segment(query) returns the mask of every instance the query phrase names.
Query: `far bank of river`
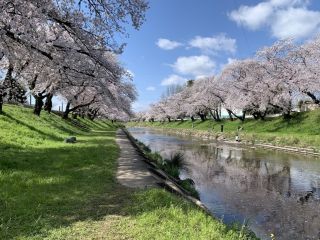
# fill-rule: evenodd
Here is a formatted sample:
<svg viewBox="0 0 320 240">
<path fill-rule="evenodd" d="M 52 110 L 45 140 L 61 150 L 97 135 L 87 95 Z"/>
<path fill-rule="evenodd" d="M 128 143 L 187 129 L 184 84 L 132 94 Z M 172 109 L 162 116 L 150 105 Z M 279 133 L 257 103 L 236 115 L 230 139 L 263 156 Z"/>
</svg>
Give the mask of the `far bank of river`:
<svg viewBox="0 0 320 240">
<path fill-rule="evenodd" d="M 202 125 L 200 128 L 191 128 L 187 125 L 191 123 L 180 123 L 184 125 L 180 125 L 174 122 L 170 123 L 148 122 L 129 122 L 126 127 L 145 127 L 165 131 L 165 132 L 189 137 L 193 137 L 205 140 L 219 141 L 230 144 L 253 146 L 270 149 L 275 149 L 289 152 L 293 152 L 318 156 L 320 156 L 320 135 L 317 135 L 315 131 L 312 135 L 306 133 L 300 136 L 289 132 L 286 134 L 274 132 L 261 132 L 253 133 L 250 131 L 245 131 L 242 127 L 234 125 L 231 131 L 229 125 L 226 131 L 224 131 L 224 127 L 219 126 L 222 130 L 211 126 L 204 130 Z M 236 141 L 237 138 L 240 141 Z M 233 130 L 238 129 L 240 130 Z"/>
<path fill-rule="evenodd" d="M 130 133 L 140 141 L 147 145 L 153 150 L 168 158 L 175 152 L 183 152 L 187 167 L 182 171 L 182 178 L 192 178 L 199 193 L 201 201 L 219 218 L 228 223 L 235 221 L 242 223 L 247 219 L 251 228 L 261 239 L 270 239 L 270 234 L 274 233 L 277 239 L 319 239 L 320 235 L 320 159 L 314 156 L 307 156 L 290 153 L 260 149 L 253 149 L 240 146 L 201 140 L 157 130 L 148 128 L 129 128 Z"/>
</svg>

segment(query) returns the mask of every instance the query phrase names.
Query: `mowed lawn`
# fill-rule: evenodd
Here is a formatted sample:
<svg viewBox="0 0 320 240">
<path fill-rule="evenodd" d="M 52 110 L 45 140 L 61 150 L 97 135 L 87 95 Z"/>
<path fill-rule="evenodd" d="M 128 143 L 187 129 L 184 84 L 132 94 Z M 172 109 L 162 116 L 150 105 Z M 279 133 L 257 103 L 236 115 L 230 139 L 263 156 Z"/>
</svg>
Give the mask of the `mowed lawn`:
<svg viewBox="0 0 320 240">
<path fill-rule="evenodd" d="M 116 182 L 115 175 L 117 164 L 116 160 L 119 155 L 119 149 L 115 142 L 115 132 L 118 126 L 114 125 L 107 121 L 100 121 L 94 122 L 84 119 L 79 119 L 80 123 L 94 131 L 85 131 L 53 114 L 42 113 L 40 118 L 33 115 L 31 109 L 16 106 L 4 105 L 4 114 L 0 116 L 0 239 L 207 239 L 253 239 L 238 227 L 229 227 L 210 217 L 193 205 L 179 197 L 160 189 L 142 190 L 134 190 L 123 187 Z M 75 135 L 79 141 L 75 144 L 67 144 L 63 142 L 64 138 Z"/>
<path fill-rule="evenodd" d="M 290 120 L 284 120 L 283 117 L 269 118 L 263 121 L 261 120 L 247 119 L 243 122 L 236 120 L 232 121 L 228 120 L 224 120 L 220 122 L 216 122 L 212 120 L 200 121 L 202 120 L 196 120 L 193 124 L 194 128 L 192 128 L 192 120 L 165 122 L 166 123 L 155 122 L 142 122 L 138 123 L 134 122 L 129 123 L 128 126 L 139 126 L 163 128 L 176 129 L 192 129 L 195 131 L 204 131 L 216 134 L 220 134 L 222 124 L 224 128 L 224 135 L 228 138 L 234 139 L 237 133 L 238 127 L 242 127 L 240 134 L 241 138 L 252 141 L 261 140 L 270 143 L 281 145 L 286 145 L 304 147 L 311 147 L 320 152 L 320 109 L 314 111 L 299 113 L 294 113 Z"/>
</svg>

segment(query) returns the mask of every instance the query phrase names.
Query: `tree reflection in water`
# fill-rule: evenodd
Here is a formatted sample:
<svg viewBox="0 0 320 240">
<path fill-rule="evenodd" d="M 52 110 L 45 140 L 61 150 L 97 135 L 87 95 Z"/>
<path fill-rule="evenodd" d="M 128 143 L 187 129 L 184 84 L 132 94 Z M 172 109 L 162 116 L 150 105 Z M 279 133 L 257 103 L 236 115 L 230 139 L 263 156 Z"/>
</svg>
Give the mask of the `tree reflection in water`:
<svg viewBox="0 0 320 240">
<path fill-rule="evenodd" d="M 149 129 L 130 129 L 134 137 L 150 146 L 151 150 L 160 152 L 162 156 L 169 157 L 173 152 L 183 151 L 188 170 L 182 172 L 182 178 L 192 178 L 203 202 L 215 215 L 228 223 L 235 221 L 243 222 L 245 218 L 249 220 L 251 229 L 256 232 L 259 237 L 269 239 L 270 233 L 276 234 L 276 239 L 320 239 L 320 160 L 310 156 L 292 154 L 268 150 L 243 148 L 223 144 L 203 142 L 157 132 Z M 301 201 L 302 197 L 306 200 Z"/>
</svg>

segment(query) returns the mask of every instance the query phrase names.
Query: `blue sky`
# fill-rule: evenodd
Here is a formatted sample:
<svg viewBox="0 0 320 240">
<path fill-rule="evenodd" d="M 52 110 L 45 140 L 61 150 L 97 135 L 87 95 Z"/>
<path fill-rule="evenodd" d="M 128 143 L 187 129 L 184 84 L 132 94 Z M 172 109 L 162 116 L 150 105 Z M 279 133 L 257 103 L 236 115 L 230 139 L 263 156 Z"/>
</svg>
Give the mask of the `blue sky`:
<svg viewBox="0 0 320 240">
<path fill-rule="evenodd" d="M 124 40 L 128 43 L 121 57 L 122 64 L 134 74 L 134 82 L 139 93 L 139 97 L 133 108 L 137 111 L 146 109 L 149 104 L 157 101 L 165 90 L 168 84 L 181 83 L 189 79 L 195 79 L 202 76 L 215 75 L 219 74 L 223 66 L 234 59 L 241 59 L 253 56 L 258 49 L 264 46 L 269 45 L 279 39 L 293 37 L 300 43 L 320 32 L 320 0 L 268 0 L 264 1 L 248 0 L 243 1 L 235 0 L 151 0 L 145 23 L 139 31 L 129 30 L 130 37 Z"/>
</svg>

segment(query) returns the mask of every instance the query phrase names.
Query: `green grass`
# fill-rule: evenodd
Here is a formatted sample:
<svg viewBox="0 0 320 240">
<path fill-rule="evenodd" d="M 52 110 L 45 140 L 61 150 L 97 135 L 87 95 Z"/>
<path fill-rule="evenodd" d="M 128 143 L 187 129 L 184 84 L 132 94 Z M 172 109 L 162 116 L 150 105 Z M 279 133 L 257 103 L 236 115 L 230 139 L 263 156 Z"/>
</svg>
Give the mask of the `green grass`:
<svg viewBox="0 0 320 240">
<path fill-rule="evenodd" d="M 134 190 L 126 188 L 118 184 L 115 178 L 116 166 L 116 160 L 119 155 L 119 149 L 115 142 L 115 132 L 118 127 L 107 121 L 97 121 L 93 122 L 86 119 L 78 119 L 82 124 L 96 131 L 84 131 L 53 114 L 42 113 L 40 118 L 33 115 L 31 109 L 14 106 L 4 105 L 4 114 L 0 116 L 0 239 L 249 239 L 235 227 L 227 227 L 219 221 L 213 219 L 196 207 L 183 199 L 161 189 L 143 190 Z M 79 141 L 75 144 L 67 144 L 63 142 L 64 137 L 75 135 Z"/>
<path fill-rule="evenodd" d="M 190 183 L 189 179 L 181 180 L 180 177 L 180 170 L 187 166 L 185 165 L 183 158 L 184 160 L 184 155 L 180 152 L 178 152 L 172 155 L 170 159 L 163 159 L 159 152 L 154 151 L 153 153 L 150 148 L 143 143 L 136 139 L 133 139 L 146 157 L 147 159 L 155 163 L 159 169 L 163 170 L 165 172 L 170 176 L 174 178 L 178 184 L 192 196 L 198 199 L 199 199 L 199 194 L 192 183 Z"/>
<path fill-rule="evenodd" d="M 228 138 L 234 139 L 237 132 L 238 126 L 242 126 L 243 129 L 240 133 L 241 138 L 246 140 L 253 141 L 260 140 L 278 145 L 286 145 L 304 147 L 312 147 L 319 151 L 320 149 L 320 110 L 316 110 L 314 111 L 294 114 L 292 119 L 288 121 L 281 117 L 266 119 L 265 121 L 259 120 L 248 119 L 243 122 L 237 120 L 233 121 L 225 120 L 221 122 L 215 122 L 211 120 L 207 120 L 203 122 L 199 120 L 195 120 L 193 130 L 196 132 L 209 132 L 213 134 L 221 135 L 219 126 L 224 125 L 224 136 Z M 175 129 L 192 129 L 192 120 L 186 121 L 178 121 L 162 123 L 158 122 L 128 123 L 127 126 L 142 126 Z"/>
</svg>

